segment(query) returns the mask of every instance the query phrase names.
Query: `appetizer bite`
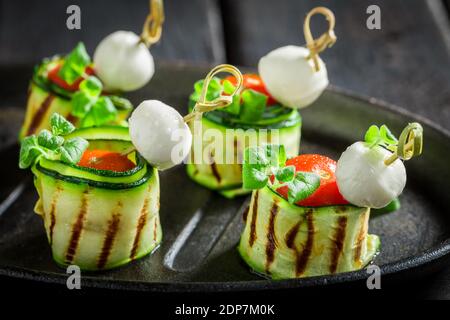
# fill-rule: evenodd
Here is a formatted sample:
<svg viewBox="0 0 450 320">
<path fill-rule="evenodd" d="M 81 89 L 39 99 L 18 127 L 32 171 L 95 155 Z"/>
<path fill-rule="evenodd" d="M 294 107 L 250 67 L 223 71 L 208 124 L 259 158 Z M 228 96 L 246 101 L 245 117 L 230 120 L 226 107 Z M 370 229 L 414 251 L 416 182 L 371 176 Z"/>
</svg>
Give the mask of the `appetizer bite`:
<svg viewBox="0 0 450 320">
<path fill-rule="evenodd" d="M 250 192 L 242 188 L 242 155 L 245 148 L 276 142 L 283 145 L 289 158 L 299 153 L 302 120 L 298 109 L 308 106 L 319 97 L 328 84 L 326 66 L 317 54 L 333 44 L 336 40 L 333 30 L 335 22 L 333 13 L 324 7 L 317 7 L 307 14 L 304 24 L 305 36 L 308 48 L 289 46 L 276 49 L 260 59 L 258 68 L 260 76 L 255 74 L 244 74 L 242 91 L 228 107 L 205 113 L 201 121 L 202 130 L 194 131 L 195 122 L 190 125 L 193 134 L 193 145 L 192 156 L 187 166 L 187 173 L 196 182 L 210 189 L 219 191 L 223 196 L 232 197 Z M 223 79 L 215 78 L 211 80 L 207 93 L 211 99 L 233 91 L 237 81 L 233 76 Z M 319 13 L 325 15 L 329 22 L 329 31 L 316 40 L 313 39 L 309 25 L 311 16 Z M 197 81 L 189 102 L 190 109 L 197 102 L 202 93 L 203 81 Z M 221 131 L 224 143 L 220 145 L 210 143 L 211 138 L 203 133 L 209 130 Z M 223 161 L 223 155 L 231 154 L 235 162 Z M 209 154 L 207 159 L 195 160 L 198 154 Z M 202 148 L 195 148 L 197 143 L 201 143 Z"/>
<path fill-rule="evenodd" d="M 54 260 L 61 266 L 76 264 L 83 270 L 103 270 L 117 267 L 144 256 L 156 249 L 161 241 L 162 233 L 159 216 L 159 186 L 158 169 L 164 170 L 182 162 L 191 149 L 192 136 L 186 122 L 201 116 L 205 104 L 207 109 L 224 107 L 232 101 L 233 95 L 221 99 L 218 103 L 204 101 L 192 113 L 183 118 L 175 109 L 160 101 L 154 100 L 143 101 L 134 111 L 129 120 L 129 127 L 111 126 L 85 127 L 75 130 L 75 126 L 57 113 L 52 114 L 50 121 L 50 130 L 44 129 L 37 134 L 25 137 L 21 142 L 19 166 L 23 169 L 31 168 L 39 198 L 35 206 L 35 212 L 43 218 L 48 240 L 51 246 Z M 211 73 L 231 69 L 237 75 L 241 75 L 235 67 L 225 65 L 216 67 Z"/>
<path fill-rule="evenodd" d="M 210 189 L 219 191 L 223 195 L 229 197 L 249 192 L 242 189 L 242 155 L 245 148 L 256 144 L 268 144 L 274 139 L 285 146 L 289 157 L 298 154 L 300 142 L 301 118 L 298 111 L 284 106 L 273 99 L 267 91 L 264 84 L 257 74 L 244 74 L 243 78 L 242 91 L 234 96 L 232 103 L 228 107 L 205 112 L 201 120 L 201 130 L 195 130 L 196 121 L 190 123 L 194 141 L 190 160 L 187 164 L 187 173 L 196 182 Z M 236 90 L 237 77 L 231 76 L 223 79 L 212 77 L 206 94 L 209 99 L 214 99 L 223 94 L 229 94 Z M 199 80 L 194 86 L 195 92 L 190 96 L 189 107 L 191 111 L 198 101 L 202 93 L 203 81 Z M 223 136 L 221 144 L 211 144 L 207 134 L 208 130 L 215 130 Z M 227 152 L 232 154 L 232 161 L 225 161 Z M 209 155 L 208 159 L 202 159 L 199 155 Z M 196 143 L 201 144 L 201 148 L 195 148 Z"/>
<path fill-rule="evenodd" d="M 286 160 L 286 154 L 283 146 L 270 145 L 248 148 L 244 155 L 243 178 L 244 188 L 253 189 L 250 207 L 244 216 L 245 226 L 238 248 L 243 259 L 254 271 L 274 279 L 282 279 L 315 276 L 359 270 L 372 261 L 380 248 L 379 236 L 368 234 L 368 224 L 371 208 L 381 208 L 393 201 L 403 190 L 406 180 L 406 171 L 402 161 L 420 154 L 422 150 L 422 127 L 416 122 L 405 127 L 398 141 L 384 125 L 380 128 L 373 126 L 366 132 L 365 142 L 358 142 L 348 147 L 337 162 L 323 155 L 305 154 Z"/>
<path fill-rule="evenodd" d="M 68 119 L 77 127 L 84 127 L 107 124 L 112 125 L 126 125 L 125 121 L 132 109 L 132 105 L 126 98 L 104 92 L 102 83 L 95 75 L 94 67 L 86 50 L 83 43 L 79 43 L 70 54 L 64 57 L 57 56 L 47 59 L 35 68 L 29 89 L 25 119 L 20 132 L 20 139 L 39 132 L 44 129 L 50 129 L 50 118 L 53 113 L 57 113 Z"/>
<path fill-rule="evenodd" d="M 150 45 L 159 41 L 162 31 L 162 26 L 164 19 L 162 0 L 151 0 L 151 12 L 146 19 L 141 36 L 127 31 L 118 31 L 108 36 L 100 42 L 94 54 L 93 64 L 83 44 L 79 43 L 74 50 L 64 57 L 56 56 L 45 60 L 36 67 L 30 84 L 26 115 L 20 134 L 20 139 L 50 128 L 49 117 L 56 112 L 65 117 L 77 127 L 85 127 L 107 125 L 127 125 L 126 121 L 132 109 L 131 103 L 120 96 L 121 93 L 138 89 L 145 85 L 154 74 L 154 63 L 153 58 L 148 49 Z"/>
<path fill-rule="evenodd" d="M 131 145 L 127 127 L 107 127 L 85 128 L 74 131 L 76 127 L 56 113 L 51 116 L 51 131 L 43 130 L 37 135 L 32 135 L 23 139 L 20 154 L 20 168 L 31 167 L 34 177 L 34 183 L 39 195 L 34 211 L 43 218 L 48 240 L 51 246 L 54 260 L 61 266 L 76 264 L 83 270 L 98 270 L 114 268 L 141 257 L 153 251 L 160 243 L 162 235 L 159 217 L 159 183 L 157 170 L 149 164 L 136 152 L 123 154 Z"/>
</svg>

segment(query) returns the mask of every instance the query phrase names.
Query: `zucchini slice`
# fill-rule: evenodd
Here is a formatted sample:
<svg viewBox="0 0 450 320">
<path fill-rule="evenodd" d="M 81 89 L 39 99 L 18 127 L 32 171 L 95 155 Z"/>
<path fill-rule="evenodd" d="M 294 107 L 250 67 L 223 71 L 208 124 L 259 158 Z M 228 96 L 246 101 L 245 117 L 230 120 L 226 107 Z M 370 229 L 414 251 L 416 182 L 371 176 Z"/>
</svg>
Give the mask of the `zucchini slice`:
<svg viewBox="0 0 450 320">
<path fill-rule="evenodd" d="M 201 120 L 202 131 L 197 133 L 194 129 L 195 121 L 189 123 L 193 137 L 191 153 L 187 166 L 187 174 L 194 181 L 210 189 L 219 191 L 225 197 L 232 198 L 238 195 L 247 194 L 252 191 L 242 189 L 242 159 L 245 148 L 260 144 L 276 143 L 284 145 L 288 157 L 296 156 L 299 152 L 301 133 L 301 117 L 297 110 L 271 106 L 274 112 L 267 112 L 261 123 L 249 124 L 244 124 L 232 119 L 231 115 L 219 110 L 212 111 L 204 114 Z M 213 130 L 221 135 L 223 143 L 211 143 L 210 138 L 205 132 Z M 232 160 L 227 162 L 228 156 Z"/>
<path fill-rule="evenodd" d="M 380 243 L 378 236 L 368 234 L 368 222 L 370 214 L 370 208 L 361 208 L 348 205 L 344 206 L 302 207 L 291 204 L 267 187 L 253 192 L 248 212 L 244 215 L 245 225 L 238 248 L 240 255 L 253 270 L 274 279 L 283 279 L 316 276 L 352 271 L 360 269 L 367 265 L 379 251 Z"/>
<path fill-rule="evenodd" d="M 131 157 L 137 166 L 128 171 L 118 172 L 82 167 L 42 158 L 33 166 L 34 183 L 39 195 L 34 211 L 43 218 L 48 240 L 51 246 L 53 258 L 60 266 L 77 265 L 83 270 L 103 270 L 117 267 L 144 256 L 155 250 L 161 241 L 162 237 L 159 215 L 159 182 L 157 170 L 151 166 L 135 152 Z M 123 128 L 105 127 L 81 129 L 72 134 L 88 139 L 90 149 L 104 149 L 119 152 L 130 147 L 129 137 L 118 139 L 124 132 Z M 109 135 L 115 139 L 106 139 Z"/>
<path fill-rule="evenodd" d="M 36 67 L 28 89 L 28 94 L 25 118 L 19 136 L 20 139 L 45 129 L 49 129 L 49 120 L 51 115 L 56 112 L 63 116 L 77 127 L 79 126 L 78 118 L 71 115 L 72 106 L 71 99 L 73 93 L 59 87 L 48 80 L 47 75 L 48 71 L 55 67 L 62 59 L 58 57 L 45 60 L 38 66 Z M 109 124 L 126 126 L 126 120 L 132 110 L 131 105 L 126 99 L 113 99 L 113 102 L 118 111 L 116 119 Z M 122 103 L 122 101 L 127 101 L 127 103 Z"/>
</svg>

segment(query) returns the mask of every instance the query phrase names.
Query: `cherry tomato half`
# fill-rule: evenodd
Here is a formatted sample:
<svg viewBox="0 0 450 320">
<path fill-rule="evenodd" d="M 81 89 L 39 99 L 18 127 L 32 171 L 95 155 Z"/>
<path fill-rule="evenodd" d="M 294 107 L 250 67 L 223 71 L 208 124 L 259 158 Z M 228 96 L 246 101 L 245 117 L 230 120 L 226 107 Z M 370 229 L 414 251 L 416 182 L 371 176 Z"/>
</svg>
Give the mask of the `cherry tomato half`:
<svg viewBox="0 0 450 320">
<path fill-rule="evenodd" d="M 122 172 L 130 170 L 136 166 L 127 156 L 119 153 L 105 150 L 86 150 L 83 155 L 78 164 L 79 166 L 97 169 L 102 170 L 108 170 L 118 172 Z"/>
<path fill-rule="evenodd" d="M 316 191 L 309 197 L 296 203 L 297 205 L 304 206 L 310 206 L 314 207 L 332 205 L 344 205 L 348 203 L 339 192 L 335 177 L 336 161 L 325 156 L 314 154 L 304 154 L 291 159 L 287 160 L 286 165 L 295 165 L 296 171 L 313 172 L 320 176 L 320 185 Z M 277 192 L 282 196 L 287 199 L 288 189 L 286 185 L 277 189 Z"/>
</svg>

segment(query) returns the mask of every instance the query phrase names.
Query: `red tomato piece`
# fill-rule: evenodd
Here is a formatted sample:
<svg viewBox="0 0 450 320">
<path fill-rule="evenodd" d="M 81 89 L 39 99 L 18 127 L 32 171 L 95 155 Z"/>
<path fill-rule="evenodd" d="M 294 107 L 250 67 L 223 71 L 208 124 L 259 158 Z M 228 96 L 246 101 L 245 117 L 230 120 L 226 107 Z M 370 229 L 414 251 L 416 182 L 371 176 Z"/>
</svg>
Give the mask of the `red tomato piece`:
<svg viewBox="0 0 450 320">
<path fill-rule="evenodd" d="M 60 87 L 68 91 L 69 91 L 73 92 L 78 90 L 79 88 L 79 84 L 84 80 L 81 76 L 77 79 L 71 84 L 68 83 L 58 75 L 58 73 L 62 66 L 63 65 L 59 64 L 57 66 L 52 69 L 48 72 L 48 79 Z M 85 68 L 85 73 L 88 75 L 92 75 L 95 73 L 93 68 L 89 66 Z"/>
<path fill-rule="evenodd" d="M 118 172 L 122 172 L 130 170 L 136 166 L 127 156 L 119 153 L 105 150 L 86 150 L 83 155 L 78 164 L 79 166 L 97 169 L 102 170 L 108 170 Z"/>
<path fill-rule="evenodd" d="M 263 82 L 259 75 L 255 74 L 244 74 L 243 77 L 243 87 L 247 89 L 251 89 L 266 95 L 268 98 L 267 105 L 272 105 L 276 103 L 276 101 L 270 94 L 267 90 L 264 83 Z M 224 79 L 230 81 L 235 87 L 237 83 L 237 82 L 235 77 L 233 76 L 229 76 Z"/>
<path fill-rule="evenodd" d="M 348 204 L 339 191 L 336 181 L 335 171 L 336 169 L 336 161 L 325 156 L 314 154 L 304 154 L 291 159 L 287 160 L 286 165 L 295 165 L 296 171 L 313 172 L 319 175 L 321 179 L 320 181 L 320 185 L 316 191 L 309 197 L 298 202 L 295 204 L 302 206 L 310 206 L 314 207 L 332 205 L 344 205 Z M 277 189 L 277 192 L 287 200 L 288 189 L 287 185 Z"/>
</svg>

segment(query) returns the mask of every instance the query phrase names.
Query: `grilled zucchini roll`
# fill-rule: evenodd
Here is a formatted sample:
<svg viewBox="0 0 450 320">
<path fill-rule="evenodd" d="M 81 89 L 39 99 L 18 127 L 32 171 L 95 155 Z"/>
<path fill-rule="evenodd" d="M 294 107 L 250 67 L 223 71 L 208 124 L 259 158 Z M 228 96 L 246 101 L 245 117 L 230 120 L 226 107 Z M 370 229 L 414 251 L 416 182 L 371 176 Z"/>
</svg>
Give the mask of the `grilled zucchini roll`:
<svg viewBox="0 0 450 320">
<path fill-rule="evenodd" d="M 315 276 L 351 271 L 360 269 L 368 264 L 379 250 L 380 242 L 378 236 L 368 234 L 368 222 L 370 214 L 370 208 L 362 208 L 349 205 L 314 207 L 304 207 L 291 204 L 267 187 L 254 191 L 248 212 L 245 217 L 245 228 L 241 237 L 238 249 L 241 256 L 251 268 L 257 272 L 268 276 L 274 279 L 282 279 Z"/>
<path fill-rule="evenodd" d="M 423 128 L 417 123 L 411 123 L 403 131 L 398 140 L 384 124 L 379 128 L 373 124 L 365 134 L 365 141 L 356 142 L 347 148 L 337 162 L 325 156 L 314 154 L 305 154 L 287 160 L 283 146 L 270 145 L 245 149 L 243 172 L 243 184 L 246 189 L 254 189 L 249 209 L 244 217 L 245 225 L 238 248 L 241 255 L 248 265 L 257 272 L 276 279 L 316 276 L 358 270 L 367 265 L 379 251 L 380 243 L 378 236 L 368 234 L 368 224 L 371 208 L 376 208 L 388 212 L 399 208 L 397 197 L 401 194 L 406 182 L 406 171 L 402 160 L 408 160 L 422 153 Z"/>
<path fill-rule="evenodd" d="M 84 127 L 104 125 L 126 125 L 126 121 L 132 109 L 132 105 L 128 100 L 118 96 L 102 93 L 102 83 L 94 75 L 94 69 L 89 57 L 85 51 L 84 46 L 80 43 L 67 57 L 54 57 L 43 61 L 40 65 L 36 66 L 29 87 L 25 119 L 19 135 L 20 139 L 39 132 L 43 129 L 49 129 L 49 120 L 52 113 L 57 113 L 65 117 L 77 127 Z"/>
<path fill-rule="evenodd" d="M 189 123 L 193 136 L 192 148 L 190 158 L 187 164 L 187 173 L 194 181 L 210 189 L 219 191 L 223 196 L 230 197 L 251 192 L 242 188 L 242 155 L 246 147 L 265 144 L 277 141 L 285 146 L 287 154 L 292 157 L 298 154 L 301 134 L 301 116 L 297 110 L 285 107 L 274 100 L 266 90 L 258 75 L 245 74 L 242 94 L 233 96 L 233 103 L 227 107 L 204 113 L 201 122 L 201 130 L 195 130 L 198 121 L 193 121 Z M 213 78 L 208 88 L 207 96 L 209 101 L 215 99 L 222 93 L 228 93 L 233 91 L 235 83 L 233 76 L 225 79 Z M 191 96 L 189 103 L 190 112 L 198 100 L 204 81 L 199 81 L 194 85 L 195 91 Z M 211 143 L 208 132 L 220 133 L 222 144 Z"/>
<path fill-rule="evenodd" d="M 302 155 L 286 160 L 284 148 L 269 145 L 261 148 L 246 150 L 244 162 L 244 186 L 250 189 L 254 189 L 249 209 L 245 217 L 245 227 L 238 247 L 240 254 L 250 267 L 259 273 L 278 279 L 315 276 L 357 270 L 368 264 L 378 251 L 380 243 L 378 236 L 368 234 L 368 224 L 371 208 L 355 207 L 342 197 L 337 186 L 335 174 L 336 162 L 328 157 L 317 155 Z M 261 174 L 254 173 L 258 170 Z"/>
<path fill-rule="evenodd" d="M 77 265 L 83 270 L 102 270 L 117 267 L 144 256 L 155 250 L 161 241 L 162 233 L 159 216 L 159 182 L 157 170 L 146 162 L 136 151 L 127 156 L 122 154 L 132 147 L 127 128 L 121 127 L 107 127 L 85 128 L 74 131 L 65 127 L 71 125 L 60 116 L 60 126 L 54 114 L 51 120 L 52 132 L 44 131 L 37 135 L 26 137 L 22 142 L 20 160 L 20 166 L 24 168 L 30 165 L 34 176 L 34 184 L 38 192 L 39 198 L 35 206 L 35 212 L 42 217 L 54 260 L 61 266 Z"/>
</svg>

